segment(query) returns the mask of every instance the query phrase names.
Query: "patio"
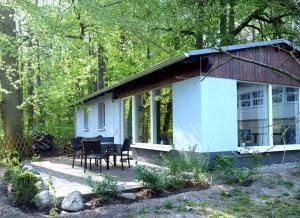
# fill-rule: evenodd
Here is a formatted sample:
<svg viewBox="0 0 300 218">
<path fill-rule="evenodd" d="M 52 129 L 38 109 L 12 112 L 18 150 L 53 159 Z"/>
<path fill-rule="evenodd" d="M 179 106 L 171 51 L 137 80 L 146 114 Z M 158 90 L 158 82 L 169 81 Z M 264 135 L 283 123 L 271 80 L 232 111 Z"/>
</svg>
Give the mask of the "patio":
<svg viewBox="0 0 300 218">
<path fill-rule="evenodd" d="M 68 157 L 61 157 L 57 158 L 48 158 L 37 161 L 31 163 L 35 169 L 39 171 L 41 176 L 46 183 L 48 183 L 50 176 L 52 180 L 55 188 L 57 192 L 56 195 L 59 200 L 66 196 L 69 193 L 76 190 L 81 192 L 83 196 L 89 196 L 93 193 L 91 187 L 87 186 L 86 177 L 91 176 L 94 181 L 101 181 L 105 175 L 111 175 L 114 179 L 118 181 L 120 191 L 124 192 L 142 188 L 142 184 L 136 181 L 134 177 L 133 168 L 128 168 L 126 162 L 124 165 L 124 170 L 121 169 L 121 165 L 119 160 L 117 160 L 117 167 L 111 166 L 108 171 L 104 166 L 100 175 L 98 167 L 92 166 L 92 171 L 90 171 L 88 167 L 85 174 L 83 171 L 83 167 L 80 166 L 80 159 L 76 159 L 74 168 L 72 168 L 72 158 Z M 135 161 L 131 160 L 131 166 L 134 166 Z"/>
</svg>

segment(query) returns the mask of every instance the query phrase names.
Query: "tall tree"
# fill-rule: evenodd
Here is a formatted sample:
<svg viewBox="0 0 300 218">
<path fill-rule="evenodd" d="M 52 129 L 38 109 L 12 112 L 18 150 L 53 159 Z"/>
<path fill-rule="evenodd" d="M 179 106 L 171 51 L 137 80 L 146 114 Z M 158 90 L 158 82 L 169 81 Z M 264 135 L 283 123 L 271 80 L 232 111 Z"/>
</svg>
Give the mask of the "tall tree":
<svg viewBox="0 0 300 218">
<path fill-rule="evenodd" d="M 0 105 L 1 117 L 3 121 L 4 132 L 7 137 L 15 137 L 23 135 L 22 122 L 22 111 L 18 109 L 18 106 L 21 105 L 22 100 L 22 96 L 21 89 L 17 86 L 17 82 L 19 78 L 17 60 L 17 52 L 16 47 L 10 45 L 15 45 L 16 37 L 16 24 L 14 18 L 15 11 L 11 8 L 1 4 L 0 9 L 0 13 L 1 17 L 0 24 L 0 32 L 5 39 L 5 42 L 0 42 L 5 45 L 6 49 L 1 49 L 0 77 L 2 92 L 2 97 Z"/>
</svg>

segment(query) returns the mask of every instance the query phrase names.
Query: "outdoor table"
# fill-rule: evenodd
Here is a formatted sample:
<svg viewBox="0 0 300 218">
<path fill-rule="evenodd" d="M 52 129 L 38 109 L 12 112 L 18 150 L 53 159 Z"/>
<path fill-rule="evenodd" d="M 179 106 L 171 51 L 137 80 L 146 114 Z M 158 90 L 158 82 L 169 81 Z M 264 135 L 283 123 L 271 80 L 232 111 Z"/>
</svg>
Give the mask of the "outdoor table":
<svg viewBox="0 0 300 218">
<path fill-rule="evenodd" d="M 102 145 L 107 146 L 107 151 L 108 159 L 109 161 L 109 156 L 111 156 L 112 154 L 113 158 L 113 164 L 116 168 L 117 165 L 116 160 L 116 156 L 118 155 L 116 155 L 118 147 L 122 145 L 118 144 L 117 144 L 110 142 L 101 142 L 101 147 Z"/>
</svg>

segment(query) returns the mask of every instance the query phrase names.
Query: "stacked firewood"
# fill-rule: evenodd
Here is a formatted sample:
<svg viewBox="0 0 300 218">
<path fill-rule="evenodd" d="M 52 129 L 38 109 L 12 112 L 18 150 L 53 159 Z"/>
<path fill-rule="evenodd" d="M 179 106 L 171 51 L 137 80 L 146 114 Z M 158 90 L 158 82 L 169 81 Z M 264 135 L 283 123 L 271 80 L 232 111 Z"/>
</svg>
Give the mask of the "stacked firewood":
<svg viewBox="0 0 300 218">
<path fill-rule="evenodd" d="M 35 131 L 30 134 L 32 141 L 32 146 L 35 152 L 39 153 L 43 153 L 51 151 L 54 147 L 54 136 L 51 135 L 47 133 L 39 131 Z"/>
</svg>

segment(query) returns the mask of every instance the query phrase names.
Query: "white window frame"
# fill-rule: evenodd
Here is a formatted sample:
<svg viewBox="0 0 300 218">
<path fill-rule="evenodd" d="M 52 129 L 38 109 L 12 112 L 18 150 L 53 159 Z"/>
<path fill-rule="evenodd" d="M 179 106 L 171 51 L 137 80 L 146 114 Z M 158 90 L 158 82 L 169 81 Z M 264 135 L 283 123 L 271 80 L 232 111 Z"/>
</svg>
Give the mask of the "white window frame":
<svg viewBox="0 0 300 218">
<path fill-rule="evenodd" d="M 159 87 L 149 91 L 144 91 L 150 93 L 150 143 L 143 143 L 137 142 L 138 132 L 137 134 L 138 128 L 137 117 L 136 96 L 136 95 L 141 94 L 145 93 L 144 92 L 138 93 L 134 95 L 121 99 L 122 104 L 121 105 L 121 118 L 122 116 L 121 126 L 122 138 L 124 138 L 124 124 L 123 120 L 124 116 L 123 107 L 123 101 L 126 99 L 131 98 L 132 100 L 132 139 L 133 145 L 132 143 L 131 147 L 136 148 L 164 151 L 171 151 L 172 149 L 172 145 L 167 145 L 157 144 L 156 140 L 157 138 L 156 133 L 157 135 L 157 131 L 153 131 L 156 127 L 157 129 L 156 113 L 157 113 L 155 105 L 155 91 L 158 89 L 166 87 L 164 85 L 163 87 Z M 170 87 L 172 88 L 172 84 Z"/>
<path fill-rule="evenodd" d="M 263 146 L 257 146 L 241 147 L 237 147 L 237 151 L 241 153 L 241 154 L 254 153 L 261 152 L 259 153 L 268 152 L 284 151 L 296 150 L 300 150 L 300 144 L 295 144 L 277 145 L 273 146 L 273 113 L 272 98 L 273 100 L 272 91 L 274 86 L 281 86 L 281 85 L 271 84 L 265 84 L 263 85 L 267 85 L 268 91 L 268 96 L 267 100 L 268 104 L 268 116 L 269 136 L 269 145 Z M 281 103 L 285 102 L 286 98 L 285 92 L 285 88 L 289 87 L 291 88 L 295 88 L 299 91 L 297 91 L 298 99 L 298 111 L 300 114 L 300 98 L 299 100 L 300 94 L 300 88 L 298 87 L 294 87 L 286 86 L 282 85 L 283 88 L 283 92 L 282 95 L 284 96 Z M 300 129 L 300 124 L 298 121 L 297 128 Z M 245 82 L 243 81 L 236 81 L 239 82 Z M 287 102 L 290 103 L 295 103 L 293 102 Z M 254 84 L 258 84 L 260 83 L 256 83 Z"/>
<path fill-rule="evenodd" d="M 97 117 L 98 115 L 97 123 L 97 130 L 99 131 L 103 131 L 105 130 L 106 120 L 105 122 L 106 117 L 106 113 L 105 104 L 104 102 L 98 102 L 97 107 Z M 100 115 L 100 107 L 104 107 L 102 108 L 102 112 Z M 100 122 L 102 121 L 103 123 Z M 104 125 L 101 125 L 102 124 Z"/>
</svg>

